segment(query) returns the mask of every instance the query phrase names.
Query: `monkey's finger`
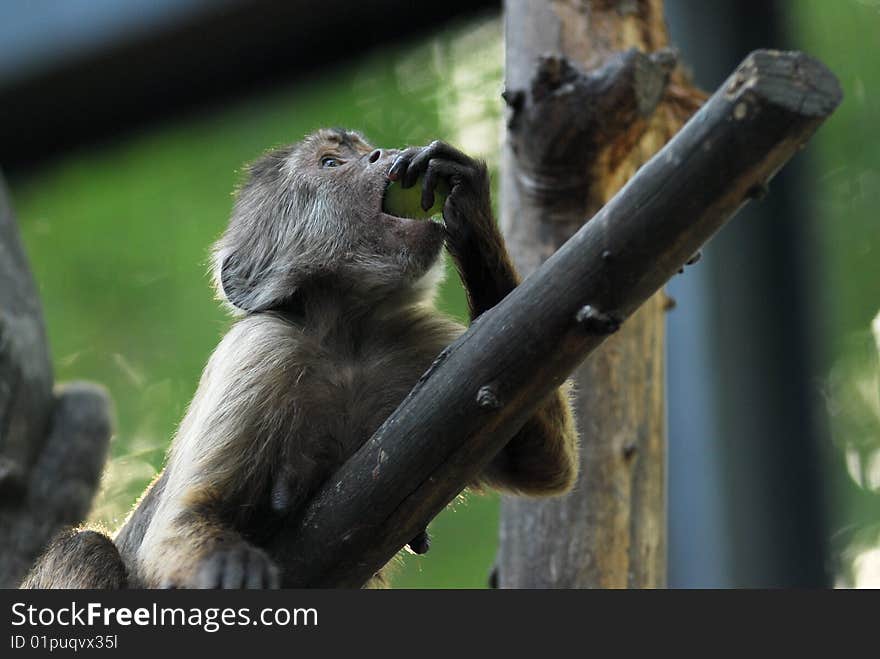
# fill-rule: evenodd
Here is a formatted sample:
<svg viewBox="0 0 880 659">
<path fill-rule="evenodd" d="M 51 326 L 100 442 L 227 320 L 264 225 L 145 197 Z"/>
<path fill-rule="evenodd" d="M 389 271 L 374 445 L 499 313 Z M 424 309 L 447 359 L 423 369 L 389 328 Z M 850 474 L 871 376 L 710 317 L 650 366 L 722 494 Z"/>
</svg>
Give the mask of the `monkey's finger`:
<svg viewBox="0 0 880 659">
<path fill-rule="evenodd" d="M 390 180 L 394 181 L 400 179 L 401 173 L 406 172 L 408 161 L 403 155 L 399 155 L 394 161 L 387 175 Z"/>
<path fill-rule="evenodd" d="M 261 565 L 255 565 L 247 572 L 244 585 L 245 588 L 251 590 L 264 588 L 264 573 Z"/>
<path fill-rule="evenodd" d="M 425 172 L 422 189 L 421 202 L 421 206 L 422 210 L 426 211 L 434 205 L 435 199 L 434 191 L 437 185 L 438 176 L 437 171 L 436 161 L 430 161 Z"/>
<path fill-rule="evenodd" d="M 421 170 L 425 168 L 428 161 L 434 159 L 450 160 L 461 165 L 469 165 L 473 163 L 473 159 L 454 147 L 440 140 L 434 140 L 428 145 L 422 148 L 414 156 L 409 168 L 414 168 Z"/>
<path fill-rule="evenodd" d="M 408 187 L 414 184 L 419 176 L 426 171 L 430 163 L 436 160 L 441 161 L 448 161 L 463 167 L 473 166 L 474 160 L 444 142 L 436 140 L 429 145 L 423 148 L 416 153 L 409 163 L 406 173 L 402 175 L 402 187 Z"/>
<path fill-rule="evenodd" d="M 393 163 L 387 175 L 390 180 L 400 180 L 403 188 L 409 187 L 412 183 L 408 185 L 404 182 L 404 177 L 408 169 L 411 160 L 416 156 L 420 149 L 416 147 L 409 147 L 399 154 Z"/>
<path fill-rule="evenodd" d="M 222 572 L 221 584 L 221 588 L 226 589 L 241 589 L 244 583 L 248 560 L 248 552 L 239 550 L 230 552 L 226 559 L 224 568 Z"/>
<path fill-rule="evenodd" d="M 453 161 L 463 165 L 467 165 L 473 162 L 473 158 L 464 153 L 451 145 L 441 140 L 434 140 L 426 148 L 430 153 L 430 158 L 441 158 Z"/>
<path fill-rule="evenodd" d="M 415 184 L 416 180 L 425 172 L 430 162 L 437 155 L 432 155 L 431 147 L 425 147 L 417 154 L 411 160 L 408 165 L 407 171 L 401 176 L 401 185 L 405 188 Z"/>
<path fill-rule="evenodd" d="M 251 557 L 252 560 L 246 575 L 245 588 L 250 589 L 261 589 L 268 588 L 277 589 L 280 584 L 280 574 L 278 568 L 266 556 L 254 554 Z"/>
<path fill-rule="evenodd" d="M 464 181 L 470 180 L 475 174 L 475 170 L 471 167 L 453 161 L 441 159 L 436 159 L 429 161 L 435 177 L 444 178 L 449 184 L 450 188 L 453 188 Z"/>
<path fill-rule="evenodd" d="M 266 588 L 273 589 L 280 589 L 280 571 L 278 567 L 271 563 L 269 563 L 264 582 Z"/>
<path fill-rule="evenodd" d="M 222 574 L 225 561 L 225 554 L 221 553 L 217 553 L 209 557 L 202 565 L 198 572 L 195 580 L 194 587 L 198 589 L 215 589 L 220 587 L 222 582 Z"/>
</svg>

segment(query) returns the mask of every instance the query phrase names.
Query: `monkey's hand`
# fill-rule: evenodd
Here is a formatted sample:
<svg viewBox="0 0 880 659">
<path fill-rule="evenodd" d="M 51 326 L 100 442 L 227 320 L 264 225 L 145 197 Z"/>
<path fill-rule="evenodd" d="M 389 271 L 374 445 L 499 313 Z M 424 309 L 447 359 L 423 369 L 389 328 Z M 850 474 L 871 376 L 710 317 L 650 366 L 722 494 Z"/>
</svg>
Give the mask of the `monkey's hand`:
<svg viewBox="0 0 880 659">
<path fill-rule="evenodd" d="M 421 206 L 425 211 L 434 205 L 436 188 L 439 180 L 445 180 L 451 190 L 443 209 L 443 216 L 449 238 L 450 249 L 465 245 L 471 237 L 471 232 L 480 229 L 479 225 L 494 224 L 492 219 L 488 172 L 485 163 L 472 158 L 444 142 L 435 139 L 430 145 L 422 147 L 409 147 L 400 153 L 389 170 L 388 177 L 392 180 L 399 180 L 402 188 L 413 187 L 419 178 L 423 179 Z"/>
<path fill-rule="evenodd" d="M 435 141 L 424 147 L 410 147 L 401 152 L 390 168 L 388 178 L 399 181 L 404 189 L 413 185 L 423 176 L 421 208 L 428 209 L 434 204 L 434 192 L 438 180 L 443 179 L 449 184 L 450 192 L 444 206 L 443 215 L 447 236 L 447 248 L 455 261 L 468 294 L 473 319 L 496 304 L 518 284 L 518 277 L 510 261 L 500 233 L 492 215 L 489 179 L 486 163 L 474 159 L 442 141 Z"/>
<path fill-rule="evenodd" d="M 257 589 L 278 588 L 280 584 L 280 571 L 264 551 L 239 538 L 228 542 L 217 542 L 213 549 L 205 552 L 188 567 L 177 571 L 176 575 L 164 581 L 161 586 L 165 588 L 222 589 Z"/>
</svg>

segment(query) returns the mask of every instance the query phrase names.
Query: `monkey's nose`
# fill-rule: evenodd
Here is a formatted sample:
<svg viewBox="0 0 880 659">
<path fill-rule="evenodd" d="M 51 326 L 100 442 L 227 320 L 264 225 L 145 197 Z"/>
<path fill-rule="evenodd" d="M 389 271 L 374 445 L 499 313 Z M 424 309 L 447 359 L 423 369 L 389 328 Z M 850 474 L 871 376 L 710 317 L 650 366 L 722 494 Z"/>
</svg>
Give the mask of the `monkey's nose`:
<svg viewBox="0 0 880 659">
<path fill-rule="evenodd" d="M 369 156 L 369 161 L 371 164 L 375 163 L 380 159 L 382 155 L 382 151 L 379 149 L 375 149 Z"/>
</svg>

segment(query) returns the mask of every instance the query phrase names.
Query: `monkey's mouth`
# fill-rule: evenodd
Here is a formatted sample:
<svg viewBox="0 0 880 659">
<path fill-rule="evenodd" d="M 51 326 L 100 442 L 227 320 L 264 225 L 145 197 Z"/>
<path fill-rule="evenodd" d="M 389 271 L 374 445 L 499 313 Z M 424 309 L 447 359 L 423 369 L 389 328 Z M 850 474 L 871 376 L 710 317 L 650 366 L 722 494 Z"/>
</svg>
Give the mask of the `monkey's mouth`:
<svg viewBox="0 0 880 659">
<path fill-rule="evenodd" d="M 442 212 L 435 206 L 426 211 L 421 206 L 422 189 L 417 185 L 403 189 L 398 182 L 386 178 L 382 192 L 380 203 L 380 209 L 383 214 L 399 220 L 421 221 L 419 222 L 429 221 L 442 224 Z"/>
</svg>

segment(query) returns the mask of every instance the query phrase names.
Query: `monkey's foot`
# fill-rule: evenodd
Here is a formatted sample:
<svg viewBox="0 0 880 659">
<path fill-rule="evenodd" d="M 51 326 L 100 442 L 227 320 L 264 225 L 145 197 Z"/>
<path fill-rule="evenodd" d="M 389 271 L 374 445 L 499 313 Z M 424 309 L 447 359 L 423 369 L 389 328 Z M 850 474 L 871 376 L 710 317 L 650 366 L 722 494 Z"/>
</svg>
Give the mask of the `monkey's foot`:
<svg viewBox="0 0 880 659">
<path fill-rule="evenodd" d="M 172 580 L 163 585 L 167 588 L 228 589 L 275 589 L 280 587 L 280 571 L 265 552 L 244 542 L 240 542 L 227 547 L 222 547 L 207 555 L 196 568 L 193 576 L 182 581 Z"/>
</svg>

